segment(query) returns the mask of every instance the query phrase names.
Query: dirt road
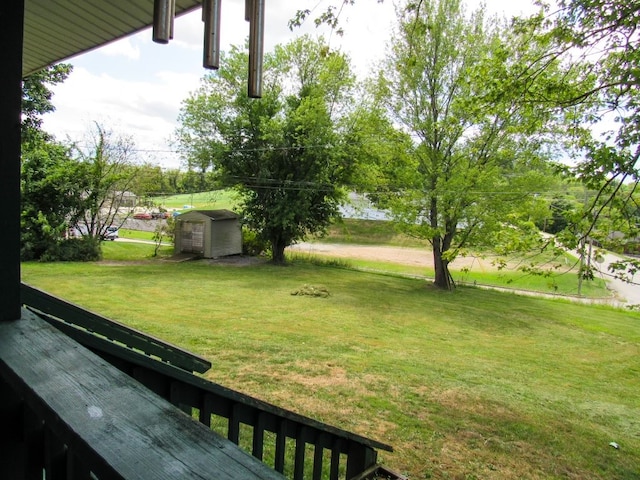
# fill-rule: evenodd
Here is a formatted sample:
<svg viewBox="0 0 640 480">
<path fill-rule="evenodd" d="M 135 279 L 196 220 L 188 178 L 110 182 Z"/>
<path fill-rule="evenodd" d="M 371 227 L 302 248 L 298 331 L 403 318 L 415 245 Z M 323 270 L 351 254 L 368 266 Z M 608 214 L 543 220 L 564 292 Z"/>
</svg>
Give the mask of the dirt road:
<svg viewBox="0 0 640 480">
<path fill-rule="evenodd" d="M 312 243 L 301 243 L 288 247 L 290 251 L 328 256 L 335 258 L 346 258 L 384 261 L 419 267 L 433 268 L 433 261 L 431 251 L 424 249 L 384 246 L 340 244 Z M 612 278 L 608 275 L 603 275 L 610 289 L 615 292 L 615 296 L 607 299 L 581 299 L 590 303 L 608 303 L 620 307 L 629 307 L 635 305 L 640 305 L 640 286 L 627 283 Z M 494 271 L 498 269 L 490 259 L 474 257 L 458 257 L 451 265 L 452 271 L 467 267 L 479 272 Z M 611 255 L 611 259 L 607 257 L 601 268 L 604 272 L 609 262 L 615 261 L 619 258 Z M 525 294 L 546 296 L 540 293 L 521 291 Z"/>
<path fill-rule="evenodd" d="M 366 245 L 311 243 L 304 242 L 289 247 L 289 251 L 325 255 L 336 258 L 350 258 L 391 262 L 406 265 L 429 268 L 433 268 L 433 260 L 431 251 L 424 249 L 401 247 Z M 489 260 L 473 257 L 458 257 L 451 265 L 452 269 L 456 270 L 466 267 L 470 267 L 477 271 L 490 271 L 498 269 Z"/>
</svg>

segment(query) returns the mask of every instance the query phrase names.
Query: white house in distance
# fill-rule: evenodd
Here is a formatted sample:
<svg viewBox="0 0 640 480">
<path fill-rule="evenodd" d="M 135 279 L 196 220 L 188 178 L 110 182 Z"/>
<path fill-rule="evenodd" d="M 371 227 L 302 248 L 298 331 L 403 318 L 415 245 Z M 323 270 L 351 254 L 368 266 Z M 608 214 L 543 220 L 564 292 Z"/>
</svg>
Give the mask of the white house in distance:
<svg viewBox="0 0 640 480">
<path fill-rule="evenodd" d="M 216 258 L 225 256 L 242 254 L 242 234 L 239 215 L 229 210 L 220 210 L 195 210 L 184 213 L 176 217 L 175 253 L 187 253 L 198 254 L 205 258 Z"/>
</svg>

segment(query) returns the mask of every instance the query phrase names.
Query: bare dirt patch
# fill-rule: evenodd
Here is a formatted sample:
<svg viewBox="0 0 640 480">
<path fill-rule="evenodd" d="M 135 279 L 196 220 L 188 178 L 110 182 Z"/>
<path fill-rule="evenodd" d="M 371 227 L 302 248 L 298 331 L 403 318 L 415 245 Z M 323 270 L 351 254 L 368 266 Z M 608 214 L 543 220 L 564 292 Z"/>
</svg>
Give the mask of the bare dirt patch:
<svg viewBox="0 0 640 480">
<path fill-rule="evenodd" d="M 433 255 L 430 250 L 405 247 L 343 244 L 313 243 L 305 242 L 288 247 L 288 250 L 301 253 L 319 255 L 335 258 L 345 258 L 380 261 L 426 268 L 433 268 Z M 451 269 L 458 270 L 465 268 L 472 268 L 475 272 L 496 271 L 497 267 L 488 260 L 477 257 L 468 256 L 456 258 L 451 264 Z"/>
</svg>

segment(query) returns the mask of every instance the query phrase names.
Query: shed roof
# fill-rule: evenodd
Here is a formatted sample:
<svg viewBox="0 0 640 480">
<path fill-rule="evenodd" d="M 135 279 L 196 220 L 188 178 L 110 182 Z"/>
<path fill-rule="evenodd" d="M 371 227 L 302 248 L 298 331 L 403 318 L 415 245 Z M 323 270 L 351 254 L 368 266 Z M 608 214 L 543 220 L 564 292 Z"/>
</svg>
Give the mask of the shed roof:
<svg viewBox="0 0 640 480">
<path fill-rule="evenodd" d="M 95 48 L 150 26 L 153 18 L 154 0 L 25 0 L 23 64 L 22 73 L 23 77 L 48 65 Z M 193 9 L 201 4 L 201 0 L 176 0 L 176 16 Z"/>
<path fill-rule="evenodd" d="M 223 220 L 236 219 L 240 218 L 239 215 L 232 211 L 225 209 L 220 209 L 216 210 L 192 210 L 182 215 L 190 213 L 195 213 L 203 215 L 208 217 L 215 221 L 216 220 Z"/>
</svg>

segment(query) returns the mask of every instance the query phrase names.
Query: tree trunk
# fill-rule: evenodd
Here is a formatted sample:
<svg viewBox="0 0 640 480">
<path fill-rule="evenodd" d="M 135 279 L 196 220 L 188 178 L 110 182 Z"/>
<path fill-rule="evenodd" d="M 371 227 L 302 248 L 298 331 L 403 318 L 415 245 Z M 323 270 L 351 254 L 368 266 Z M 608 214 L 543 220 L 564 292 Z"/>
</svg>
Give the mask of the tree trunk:
<svg viewBox="0 0 640 480">
<path fill-rule="evenodd" d="M 280 264 L 280 265 L 285 263 L 285 258 L 284 251 L 287 244 L 279 238 L 275 238 L 271 240 L 272 254 L 272 262 L 275 264 Z"/>
<path fill-rule="evenodd" d="M 452 290 L 454 286 L 448 267 L 449 262 L 443 258 L 440 239 L 433 242 L 433 255 L 435 274 L 434 285 L 439 288 L 448 290 Z"/>
</svg>

